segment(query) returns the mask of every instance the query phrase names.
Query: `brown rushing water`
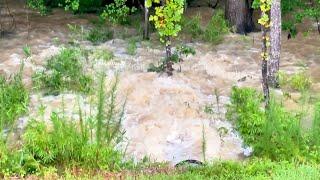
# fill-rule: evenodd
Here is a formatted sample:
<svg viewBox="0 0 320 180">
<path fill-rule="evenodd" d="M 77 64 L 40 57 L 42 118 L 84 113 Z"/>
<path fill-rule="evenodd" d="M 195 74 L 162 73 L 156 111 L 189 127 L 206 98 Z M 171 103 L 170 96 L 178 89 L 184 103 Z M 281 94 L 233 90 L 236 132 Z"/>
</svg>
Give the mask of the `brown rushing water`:
<svg viewBox="0 0 320 180">
<path fill-rule="evenodd" d="M 111 40 L 96 47 L 85 41 L 81 44 L 86 48 L 93 49 L 107 49 L 113 52 L 115 56 L 114 60 L 108 63 L 97 60 L 91 57 L 89 63 L 86 67 L 87 71 L 95 75 L 98 70 L 106 71 L 111 77 L 115 70 L 120 70 L 119 100 L 127 96 L 125 119 L 123 126 L 126 131 L 128 155 L 133 155 L 137 160 L 149 155 L 153 160 L 176 162 L 190 158 L 201 160 L 203 155 L 202 143 L 204 131 L 207 147 L 205 151 L 207 159 L 239 159 L 244 150 L 240 139 L 234 131 L 231 124 L 225 120 L 224 116 L 226 111 L 225 106 L 229 101 L 229 95 L 232 85 L 247 86 L 260 88 L 260 33 L 253 33 L 246 37 L 233 34 L 226 36 L 223 43 L 215 46 L 203 43 L 189 43 L 195 48 L 197 55 L 189 57 L 181 64 L 181 72 L 176 72 L 173 77 L 146 72 L 149 63 L 157 63 L 164 55 L 163 49 L 153 47 L 147 42 L 138 43 L 137 54 L 133 56 L 126 53 L 127 41 L 118 39 Z M 25 9 L 23 3 L 18 1 L 11 1 L 10 6 L 16 18 L 17 26 L 16 32 L 0 40 L 0 73 L 10 75 L 18 70 L 21 60 L 25 60 L 24 80 L 30 87 L 32 73 L 42 67 L 48 57 L 58 52 L 60 47 L 53 42 L 53 38 L 59 38 L 62 44 L 69 41 L 67 24 L 75 24 L 87 26 L 94 15 L 75 16 L 62 10 L 54 10 L 51 15 L 44 17 L 35 12 Z M 320 36 L 315 33 L 311 33 L 306 37 L 299 35 L 294 39 L 288 40 L 283 35 L 283 41 L 281 63 L 281 69 L 289 73 L 295 72 L 305 65 L 313 80 L 313 90 L 317 93 L 320 89 Z M 76 119 L 78 110 L 77 101 L 80 96 L 81 106 L 86 113 L 90 108 L 90 97 L 85 97 L 72 93 L 67 93 L 57 96 L 44 96 L 32 92 L 29 114 L 19 120 L 22 127 L 30 117 L 38 117 L 38 110 L 41 105 L 46 105 L 45 120 L 49 120 L 51 112 L 59 110 L 65 100 L 65 110 L 67 115 Z M 33 54 L 31 58 L 25 59 L 21 48 L 26 44 L 30 46 Z M 211 104 L 215 112 L 211 115 L 204 113 L 204 106 Z M 215 102 L 217 98 L 214 89 L 219 91 L 219 103 Z M 228 130 L 226 134 L 221 133 L 221 128 Z M 30 26 L 28 26 L 27 15 L 28 13 Z M 237 81 L 245 77 L 245 81 Z M 202 11 L 196 7 L 195 11 Z M 177 70 L 180 65 L 176 65 Z"/>
</svg>

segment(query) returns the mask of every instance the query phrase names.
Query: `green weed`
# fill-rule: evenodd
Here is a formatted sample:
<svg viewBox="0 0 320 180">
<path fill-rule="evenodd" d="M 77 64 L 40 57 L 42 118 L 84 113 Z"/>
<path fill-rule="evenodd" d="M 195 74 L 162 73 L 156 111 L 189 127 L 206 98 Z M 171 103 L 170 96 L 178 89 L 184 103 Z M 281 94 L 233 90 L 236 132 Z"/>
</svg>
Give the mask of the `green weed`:
<svg viewBox="0 0 320 180">
<path fill-rule="evenodd" d="M 103 43 L 104 42 L 113 38 L 113 31 L 109 30 L 109 29 L 102 25 L 98 25 L 94 27 L 87 33 L 86 38 L 89 41 L 95 44 Z"/>
<path fill-rule="evenodd" d="M 23 50 L 24 54 L 27 58 L 31 56 L 32 54 L 30 46 L 26 45 L 23 47 Z"/>
<path fill-rule="evenodd" d="M 182 32 L 188 35 L 191 35 L 192 38 L 200 38 L 203 33 L 203 31 L 201 27 L 201 18 L 200 14 L 197 15 L 191 18 L 182 18 L 182 23 L 181 21 L 182 27 Z"/>
<path fill-rule="evenodd" d="M 27 107 L 29 100 L 29 94 L 22 82 L 21 75 L 22 74 L 17 74 L 11 79 L 5 79 L 4 77 L 0 76 L 0 135 L 2 132 L 3 128 L 8 128 L 12 126 L 17 118 L 21 115 L 27 112 Z"/>
<path fill-rule="evenodd" d="M 114 58 L 114 56 L 113 52 L 110 51 L 106 49 L 98 49 L 94 51 L 93 54 L 93 58 L 96 59 L 102 60 L 106 62 Z"/>
<path fill-rule="evenodd" d="M 130 55 L 134 56 L 136 54 L 137 46 L 137 39 L 135 38 L 130 38 L 128 44 L 127 49 L 127 53 Z"/>
<path fill-rule="evenodd" d="M 309 77 L 305 71 L 301 71 L 299 72 L 294 74 L 290 76 L 287 74 L 283 72 L 279 72 L 278 77 L 279 77 L 280 85 L 280 86 L 284 88 L 288 88 L 290 90 L 294 90 L 302 92 L 308 91 L 310 89 L 312 82 L 310 76 Z"/>
<path fill-rule="evenodd" d="M 208 25 L 206 26 L 203 37 L 203 40 L 214 44 L 217 44 L 223 41 L 223 37 L 229 32 L 229 29 L 226 21 L 224 18 L 224 13 L 221 11 L 217 11 L 210 21 Z"/>
<path fill-rule="evenodd" d="M 263 97 L 259 94 L 253 89 L 247 88 L 241 88 L 233 87 L 231 95 L 231 103 L 228 107 L 227 118 L 235 123 L 236 128 L 240 133 L 244 139 L 245 144 L 255 144 L 263 133 L 263 129 L 266 118 L 264 112 L 261 107 L 261 103 L 263 102 Z"/>
<path fill-rule="evenodd" d="M 85 58 L 84 52 L 79 48 L 63 48 L 60 53 L 50 58 L 45 66 L 45 70 L 36 72 L 33 76 L 33 81 L 35 86 L 45 90 L 45 93 L 50 94 L 56 94 L 60 92 L 60 91 L 69 90 L 77 91 L 87 93 L 90 91 L 90 87 L 92 83 L 91 77 L 85 74 L 83 66 L 83 62 L 82 62 Z"/>
</svg>

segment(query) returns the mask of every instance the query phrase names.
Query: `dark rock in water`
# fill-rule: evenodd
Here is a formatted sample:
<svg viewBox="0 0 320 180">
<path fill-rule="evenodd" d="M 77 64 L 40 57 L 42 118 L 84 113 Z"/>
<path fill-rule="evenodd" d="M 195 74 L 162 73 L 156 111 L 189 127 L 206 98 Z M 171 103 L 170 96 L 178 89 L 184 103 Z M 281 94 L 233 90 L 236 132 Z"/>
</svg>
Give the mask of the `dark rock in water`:
<svg viewBox="0 0 320 180">
<path fill-rule="evenodd" d="M 202 166 L 204 165 L 203 162 L 197 160 L 189 159 L 190 160 L 185 160 L 180 162 L 175 165 L 175 167 L 188 166 L 194 166 L 192 167 L 197 166 Z"/>
</svg>

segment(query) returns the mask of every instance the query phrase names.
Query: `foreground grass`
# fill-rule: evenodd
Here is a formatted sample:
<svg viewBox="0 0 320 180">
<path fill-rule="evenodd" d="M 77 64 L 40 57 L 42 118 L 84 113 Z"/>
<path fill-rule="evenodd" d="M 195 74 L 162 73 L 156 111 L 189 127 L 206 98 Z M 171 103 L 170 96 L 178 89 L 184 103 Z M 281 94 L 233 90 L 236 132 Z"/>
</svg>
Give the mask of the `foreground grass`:
<svg viewBox="0 0 320 180">
<path fill-rule="evenodd" d="M 316 164 L 298 164 L 286 161 L 275 162 L 265 159 L 252 159 L 245 162 L 220 161 L 200 167 L 183 167 L 175 168 L 167 166 L 161 166 L 153 164 L 143 168 L 136 167 L 135 169 L 119 171 L 120 172 L 112 172 L 96 170 L 78 169 L 76 168 L 70 169 L 59 175 L 55 169 L 48 169 L 40 173 L 36 176 L 28 176 L 28 178 L 32 177 L 32 179 L 107 179 L 140 179 L 144 180 L 151 179 L 159 180 L 166 179 L 182 179 L 180 180 L 189 179 L 219 179 L 223 180 L 230 179 L 228 180 L 249 179 L 265 179 L 298 180 L 302 179 L 309 180 L 315 180 L 320 178 L 320 167 Z"/>
</svg>

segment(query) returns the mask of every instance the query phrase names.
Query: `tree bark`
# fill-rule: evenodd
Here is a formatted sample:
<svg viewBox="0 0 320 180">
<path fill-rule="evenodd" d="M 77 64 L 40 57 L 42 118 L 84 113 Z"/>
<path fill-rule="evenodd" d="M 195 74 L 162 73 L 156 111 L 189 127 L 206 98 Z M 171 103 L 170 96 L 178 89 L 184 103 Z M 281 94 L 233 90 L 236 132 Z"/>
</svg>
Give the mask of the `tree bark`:
<svg viewBox="0 0 320 180">
<path fill-rule="evenodd" d="M 225 10 L 225 16 L 228 21 L 229 21 L 230 25 L 234 27 L 236 32 L 241 34 L 245 34 L 253 31 L 254 29 L 254 24 L 252 18 L 253 13 L 253 9 L 251 8 L 252 2 L 252 0 L 228 0 L 226 1 Z"/>
<path fill-rule="evenodd" d="M 166 37 L 166 54 L 165 69 L 166 73 L 170 76 L 173 75 L 173 63 L 171 58 L 172 58 L 171 44 L 171 40 L 170 37 Z"/>
<path fill-rule="evenodd" d="M 145 0 L 144 7 L 144 14 L 145 12 L 144 21 L 144 31 L 143 38 L 145 39 L 149 39 L 149 10 L 146 5 L 147 1 L 148 0 Z"/>
<path fill-rule="evenodd" d="M 268 62 L 268 77 L 269 85 L 276 88 L 279 87 L 279 83 L 277 75 L 279 71 L 280 58 L 281 50 L 281 7 L 280 0 L 273 0 L 271 7 L 271 15 L 270 40 L 270 59 Z"/>
</svg>

